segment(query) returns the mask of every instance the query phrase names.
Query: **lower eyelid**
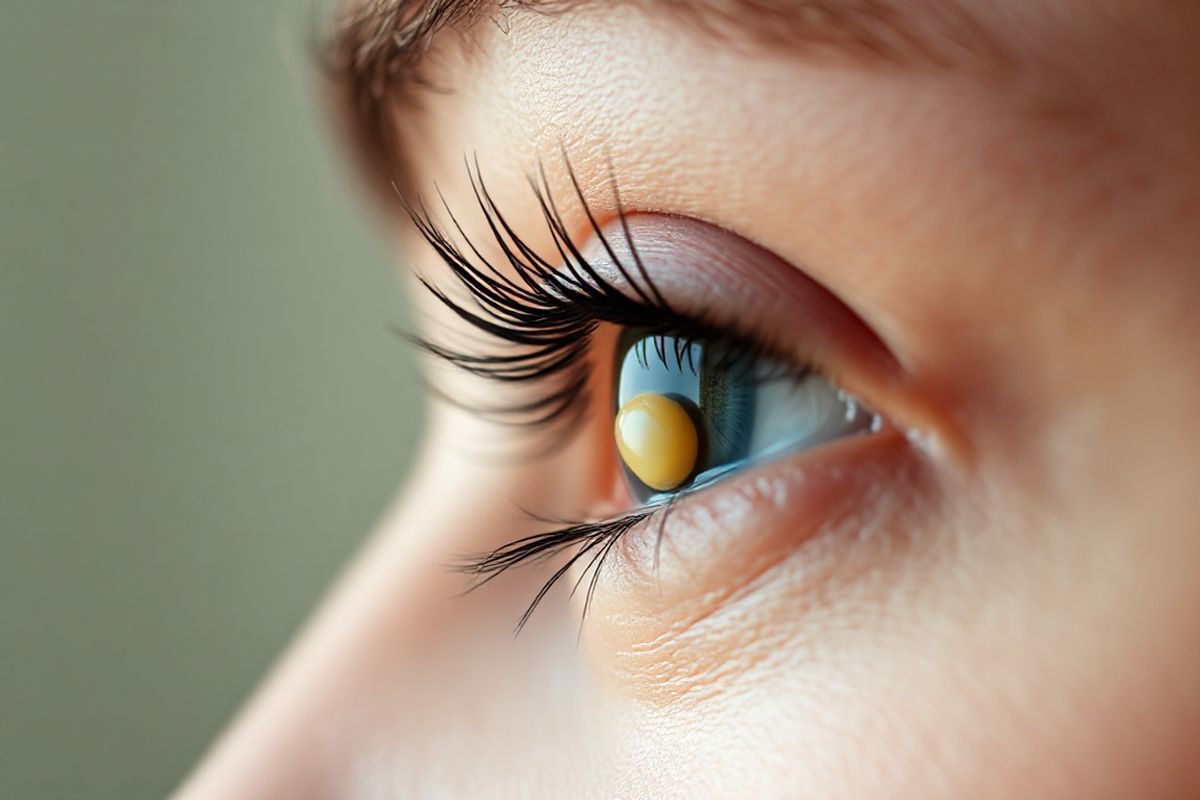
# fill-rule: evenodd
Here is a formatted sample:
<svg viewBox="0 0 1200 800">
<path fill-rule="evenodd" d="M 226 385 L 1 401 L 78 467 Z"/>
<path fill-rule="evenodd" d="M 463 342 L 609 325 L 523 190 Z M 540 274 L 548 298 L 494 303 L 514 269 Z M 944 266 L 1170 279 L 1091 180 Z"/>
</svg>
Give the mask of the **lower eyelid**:
<svg viewBox="0 0 1200 800">
<path fill-rule="evenodd" d="M 723 610 L 745 601 L 778 565 L 791 558 L 802 560 L 801 579 L 788 589 L 810 599 L 794 607 L 814 609 L 830 580 L 850 581 L 873 536 L 892 537 L 887 525 L 895 498 L 910 504 L 920 495 L 920 465 L 902 433 L 892 430 L 822 446 L 790 458 L 757 467 L 678 500 L 669 510 L 661 509 L 625 535 L 606 563 L 588 615 L 588 636 L 600 645 L 598 652 L 616 655 L 622 673 L 647 675 L 656 673 L 643 662 L 663 657 L 664 648 L 671 642 L 684 647 L 702 622 L 707 625 Z M 679 679 L 669 687 L 650 685 L 636 688 L 661 700 L 675 699 L 689 684 Z M 710 666 L 694 658 L 675 661 L 675 669 L 698 674 Z"/>
<path fill-rule="evenodd" d="M 970 446 L 963 432 L 896 359 L 871 328 L 858 318 L 843 302 L 796 267 L 738 235 L 694 219 L 646 214 L 630 214 L 628 220 L 643 261 L 654 265 L 653 282 L 672 303 L 683 309 L 702 311 L 717 322 L 730 323 L 735 330 L 740 327 L 823 373 L 837 386 L 860 399 L 919 441 L 963 466 L 970 462 Z M 594 241 L 582 248 L 598 271 L 617 285 L 622 283 L 605 249 Z M 609 242 L 620 259 L 629 260 L 628 245 L 620 235 L 612 235 Z M 747 309 L 754 309 L 753 319 L 744 319 Z"/>
</svg>

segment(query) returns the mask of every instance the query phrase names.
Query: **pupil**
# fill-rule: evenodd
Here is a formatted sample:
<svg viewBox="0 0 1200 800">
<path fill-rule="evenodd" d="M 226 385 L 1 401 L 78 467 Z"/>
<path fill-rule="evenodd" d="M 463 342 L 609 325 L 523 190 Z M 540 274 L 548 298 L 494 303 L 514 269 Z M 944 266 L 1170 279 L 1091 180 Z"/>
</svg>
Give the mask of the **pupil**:
<svg viewBox="0 0 1200 800">
<path fill-rule="evenodd" d="M 618 410 L 634 397 L 647 392 L 664 395 L 679 403 L 692 417 L 698 434 L 699 448 L 692 480 L 702 478 L 706 472 L 738 462 L 749 455 L 755 410 L 754 367 L 724 355 L 719 349 L 674 337 L 625 332 L 618 347 L 618 384 L 615 398 Z M 645 485 L 623 464 L 628 483 L 635 497 L 642 502 L 663 494 Z"/>
</svg>

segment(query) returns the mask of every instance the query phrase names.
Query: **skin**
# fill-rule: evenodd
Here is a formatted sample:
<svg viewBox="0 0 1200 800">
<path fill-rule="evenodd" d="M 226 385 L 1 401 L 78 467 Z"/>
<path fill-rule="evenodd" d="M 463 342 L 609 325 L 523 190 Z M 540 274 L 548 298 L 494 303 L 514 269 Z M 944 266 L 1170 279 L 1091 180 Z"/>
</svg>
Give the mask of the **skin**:
<svg viewBox="0 0 1200 800">
<path fill-rule="evenodd" d="M 1200 315 L 1200 21 L 1186 3 L 1118 1 L 1059 5 L 1013 2 L 987 24 L 1012 56 L 1003 69 L 910 69 L 811 57 L 745 40 L 723 48 L 686 20 L 652 9 L 598 4 L 551 16 L 515 11 L 507 33 L 486 22 L 439 39 L 429 68 L 455 87 L 402 117 L 418 190 L 438 184 L 470 230 L 479 231 L 461 154 L 477 152 L 489 187 L 514 228 L 542 253 L 553 252 L 524 177 L 542 158 L 556 197 L 572 196 L 558 152 L 565 147 L 589 204 L 602 220 L 613 220 L 609 159 L 627 210 L 687 216 L 719 227 L 713 248 L 746 240 L 783 260 L 783 274 L 750 258 L 737 302 L 716 310 L 801 353 L 812 340 L 778 300 L 807 275 L 853 314 L 887 356 L 872 357 L 840 335 L 817 349 L 827 371 L 871 403 L 890 423 L 880 435 L 832 443 L 746 471 L 679 505 L 665 525 L 657 564 L 653 528 L 632 531 L 606 564 L 578 644 L 580 599 L 554 595 L 515 641 L 510 627 L 548 573 L 521 569 L 462 599 L 463 577 L 441 566 L 458 553 L 484 551 L 530 532 L 512 504 L 565 515 L 619 505 L 611 417 L 601 410 L 568 448 L 543 460 L 502 465 L 464 452 L 469 442 L 498 441 L 495 430 L 467 414 L 436 404 L 419 469 L 377 532 L 262 689 L 178 794 L 179 798 L 479 797 L 1156 798 L 1200 796 L 1200 679 L 1199 517 L 1193 497 L 1200 472 Z M 444 269 L 406 228 L 396 245 L 418 273 L 439 277 Z M 481 391 L 443 367 L 430 367 L 452 390 Z M 456 324 L 422 297 L 431 331 Z M 576 206 L 563 214 L 581 244 L 589 233 Z"/>
</svg>

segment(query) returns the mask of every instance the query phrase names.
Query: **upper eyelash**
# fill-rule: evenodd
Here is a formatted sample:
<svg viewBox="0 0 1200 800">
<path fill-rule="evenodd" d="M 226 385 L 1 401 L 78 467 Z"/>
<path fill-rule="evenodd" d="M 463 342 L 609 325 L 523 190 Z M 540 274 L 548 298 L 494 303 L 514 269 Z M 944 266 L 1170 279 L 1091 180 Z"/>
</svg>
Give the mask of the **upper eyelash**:
<svg viewBox="0 0 1200 800">
<path fill-rule="evenodd" d="M 468 295 L 467 302 L 459 301 L 426 277 L 418 278 L 427 290 L 460 319 L 511 348 L 508 352 L 479 353 L 455 349 L 425 336 L 411 337 L 423 350 L 463 370 L 493 380 L 542 386 L 544 391 L 530 399 L 505 406 L 482 407 L 447 398 L 494 420 L 539 428 L 553 428 L 568 437 L 584 419 L 588 406 L 592 335 L 601 323 L 643 329 L 647 335 L 671 336 L 681 341 L 720 341 L 731 361 L 770 353 L 769 349 L 752 337 L 707 321 L 703 313 L 683 314 L 671 305 L 654 284 L 631 236 L 615 180 L 611 181 L 617 219 L 633 264 L 626 264 L 614 251 L 587 202 L 570 163 L 563 158 L 575 194 L 594 234 L 629 288 L 628 294 L 602 275 L 584 257 L 569 236 L 543 168 L 529 182 L 563 266 L 558 267 L 537 254 L 509 225 L 485 185 L 477 159 L 465 162 L 473 193 L 494 241 L 511 275 L 492 263 L 472 241 L 439 191 L 439 200 L 465 250 L 440 227 L 422 201 L 404 204 L 415 226 Z"/>
</svg>

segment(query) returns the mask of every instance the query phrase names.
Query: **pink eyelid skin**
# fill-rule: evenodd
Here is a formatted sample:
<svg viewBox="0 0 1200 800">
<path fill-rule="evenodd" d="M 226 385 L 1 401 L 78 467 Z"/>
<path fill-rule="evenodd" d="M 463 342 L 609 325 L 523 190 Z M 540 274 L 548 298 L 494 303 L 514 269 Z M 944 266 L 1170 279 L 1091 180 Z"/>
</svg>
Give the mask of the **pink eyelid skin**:
<svg viewBox="0 0 1200 800">
<path fill-rule="evenodd" d="M 773 253 L 736 234 L 695 219 L 654 214 L 628 213 L 626 221 L 638 252 L 655 285 L 675 308 L 762 339 L 780 354 L 813 366 L 838 386 L 867 403 L 921 448 L 964 467 L 970 460 L 970 446 L 954 421 L 923 391 L 918 376 L 908 373 L 882 340 L 834 293 Z M 619 286 L 625 283 L 602 245 L 593 237 L 581 250 L 601 276 Z M 606 239 L 622 263 L 637 276 L 633 259 L 619 223 L 614 220 L 601 225 Z M 752 325 L 745 319 L 752 314 Z"/>
</svg>

